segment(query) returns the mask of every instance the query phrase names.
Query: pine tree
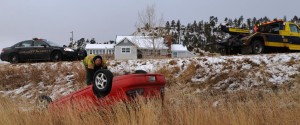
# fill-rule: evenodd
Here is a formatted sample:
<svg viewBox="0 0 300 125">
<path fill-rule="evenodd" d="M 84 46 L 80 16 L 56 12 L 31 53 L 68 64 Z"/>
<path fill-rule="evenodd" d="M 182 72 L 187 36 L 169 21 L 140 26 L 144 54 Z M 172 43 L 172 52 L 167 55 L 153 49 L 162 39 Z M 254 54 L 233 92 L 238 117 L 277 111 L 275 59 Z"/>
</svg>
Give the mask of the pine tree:
<svg viewBox="0 0 300 125">
<path fill-rule="evenodd" d="M 252 26 L 257 25 L 257 20 L 255 16 L 252 20 Z"/>
<path fill-rule="evenodd" d="M 214 16 L 210 16 L 210 21 L 209 19 L 210 23 L 210 26 L 214 27 L 216 23 L 215 20 Z"/>
<path fill-rule="evenodd" d="M 240 27 L 243 22 L 244 18 L 245 17 L 241 16 L 240 17 L 238 20 L 237 27 Z"/>
<path fill-rule="evenodd" d="M 238 27 L 238 20 L 235 18 L 233 22 L 234 22 L 234 27 Z"/>
<path fill-rule="evenodd" d="M 175 28 L 175 22 L 176 21 L 172 20 L 171 25 L 172 28 Z"/>
<path fill-rule="evenodd" d="M 191 24 L 189 22 L 186 28 L 189 32 L 191 29 Z"/>
<path fill-rule="evenodd" d="M 252 24 L 251 26 L 252 22 L 251 24 L 251 18 L 248 18 L 247 21 L 247 27 L 250 29 L 252 29 Z"/>
<path fill-rule="evenodd" d="M 95 44 L 96 42 L 94 38 L 93 37 L 90 41 L 91 44 Z"/>
<path fill-rule="evenodd" d="M 181 24 L 179 19 L 176 24 L 177 31 L 179 32 L 181 27 Z"/>
<path fill-rule="evenodd" d="M 297 23 L 299 19 L 297 19 L 299 18 L 295 15 L 292 20 L 292 22 L 293 22 Z"/>
<path fill-rule="evenodd" d="M 226 17 L 225 16 L 224 22 L 227 23 L 228 22 L 228 18 Z"/>
<path fill-rule="evenodd" d="M 167 21 L 165 27 L 167 30 L 170 30 L 170 25 L 169 21 Z"/>
<path fill-rule="evenodd" d="M 198 22 L 199 31 L 203 30 L 203 21 L 204 20 Z"/>
</svg>

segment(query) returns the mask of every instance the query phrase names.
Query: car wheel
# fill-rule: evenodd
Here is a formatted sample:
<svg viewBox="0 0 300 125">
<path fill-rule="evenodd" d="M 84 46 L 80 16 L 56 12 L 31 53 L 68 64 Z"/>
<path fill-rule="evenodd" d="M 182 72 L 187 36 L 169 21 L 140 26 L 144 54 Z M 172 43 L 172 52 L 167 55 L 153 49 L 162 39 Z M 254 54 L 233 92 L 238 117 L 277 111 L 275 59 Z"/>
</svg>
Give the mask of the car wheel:
<svg viewBox="0 0 300 125">
<path fill-rule="evenodd" d="M 147 74 L 147 72 L 143 70 L 137 70 L 133 73 L 136 74 Z"/>
<path fill-rule="evenodd" d="M 14 64 L 19 62 L 19 56 L 16 54 L 12 54 L 10 57 L 10 63 L 13 63 Z"/>
<path fill-rule="evenodd" d="M 264 50 L 264 46 L 262 42 L 258 40 L 254 41 L 253 41 L 251 45 L 252 49 L 252 53 L 255 54 L 262 54 Z"/>
<path fill-rule="evenodd" d="M 48 106 L 52 101 L 52 100 L 49 96 L 43 95 L 42 95 L 38 97 L 36 101 L 36 106 L 37 110 L 44 110 L 48 108 Z"/>
<path fill-rule="evenodd" d="M 62 55 L 61 52 L 57 51 L 54 51 L 51 55 L 51 61 L 55 61 L 53 62 L 60 61 L 62 59 Z"/>
<path fill-rule="evenodd" d="M 97 71 L 96 71 L 94 75 L 93 80 L 94 83 L 92 88 L 94 93 L 98 98 L 103 97 L 110 93 L 112 86 L 113 75 L 109 70 L 105 69 L 101 69 Z"/>
</svg>

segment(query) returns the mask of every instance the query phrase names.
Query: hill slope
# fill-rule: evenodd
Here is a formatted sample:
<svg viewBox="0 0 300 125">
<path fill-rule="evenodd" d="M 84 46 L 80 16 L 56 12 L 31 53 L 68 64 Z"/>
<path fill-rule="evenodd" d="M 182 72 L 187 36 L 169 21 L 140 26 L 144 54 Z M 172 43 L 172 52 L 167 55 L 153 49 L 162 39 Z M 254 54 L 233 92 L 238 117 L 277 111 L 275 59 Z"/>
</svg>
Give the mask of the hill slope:
<svg viewBox="0 0 300 125">
<path fill-rule="evenodd" d="M 180 85 L 184 89 L 176 90 L 179 91 L 185 91 L 191 94 L 195 94 L 208 91 L 221 92 L 228 92 L 244 90 L 254 90 L 269 91 L 281 88 L 287 89 L 291 89 L 295 87 L 295 80 L 299 80 L 300 62 L 300 55 L 296 53 L 291 53 L 287 54 L 272 54 L 260 55 L 226 56 L 202 57 L 175 59 L 160 59 L 138 60 L 119 61 L 113 60 L 108 60 L 109 68 L 115 75 L 123 75 L 141 69 L 151 73 L 161 73 L 165 75 L 168 83 L 167 83 L 169 90 L 174 86 Z M 22 98 L 29 99 L 32 103 L 38 95 L 45 94 L 50 95 L 51 98 L 55 99 L 68 94 L 85 86 L 85 72 L 81 61 L 75 62 L 61 62 L 55 63 L 51 62 L 45 63 L 4 64 L 0 65 L 0 91 L 3 95 L 15 98 Z"/>
</svg>

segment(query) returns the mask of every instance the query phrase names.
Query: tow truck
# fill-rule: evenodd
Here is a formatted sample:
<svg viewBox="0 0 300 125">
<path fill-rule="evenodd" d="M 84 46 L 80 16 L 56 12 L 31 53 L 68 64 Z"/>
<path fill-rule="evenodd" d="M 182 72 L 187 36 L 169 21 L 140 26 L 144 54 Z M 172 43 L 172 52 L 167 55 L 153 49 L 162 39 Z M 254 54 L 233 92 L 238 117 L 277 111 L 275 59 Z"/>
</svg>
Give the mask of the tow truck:
<svg viewBox="0 0 300 125">
<path fill-rule="evenodd" d="M 260 54 L 264 53 L 266 48 L 272 48 L 274 47 L 282 49 L 286 48 L 289 50 L 300 50 L 300 27 L 296 23 L 283 21 L 284 20 L 273 20 L 275 21 L 266 22 L 259 25 L 254 26 L 254 28 L 252 31 L 248 29 L 236 28 L 229 27 L 225 25 L 221 25 L 221 31 L 230 34 L 230 37 L 219 42 L 219 44 L 226 54 L 230 54 L 236 52 L 243 54 Z"/>
</svg>

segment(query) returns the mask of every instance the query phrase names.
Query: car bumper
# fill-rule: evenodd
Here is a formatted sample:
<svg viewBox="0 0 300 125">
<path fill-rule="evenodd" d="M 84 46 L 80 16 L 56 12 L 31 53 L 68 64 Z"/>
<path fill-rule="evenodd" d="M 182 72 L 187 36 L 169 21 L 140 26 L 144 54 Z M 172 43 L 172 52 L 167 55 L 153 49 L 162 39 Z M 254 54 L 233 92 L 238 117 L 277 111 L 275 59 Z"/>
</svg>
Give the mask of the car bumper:
<svg viewBox="0 0 300 125">
<path fill-rule="evenodd" d="M 75 52 L 69 52 L 65 51 L 64 53 L 63 51 L 63 55 L 64 59 L 68 60 L 72 60 L 77 59 L 77 53 Z"/>
<path fill-rule="evenodd" d="M 8 61 L 8 54 L 1 53 L 0 57 L 2 61 Z"/>
</svg>

